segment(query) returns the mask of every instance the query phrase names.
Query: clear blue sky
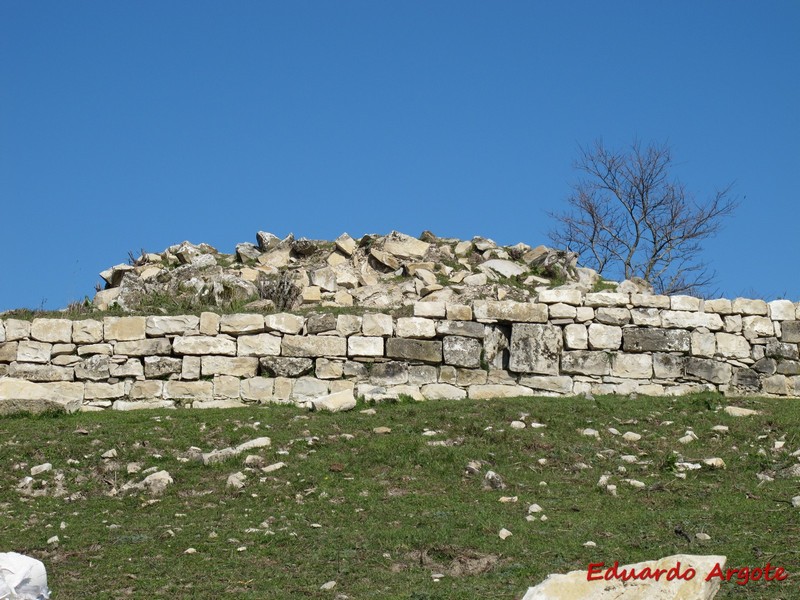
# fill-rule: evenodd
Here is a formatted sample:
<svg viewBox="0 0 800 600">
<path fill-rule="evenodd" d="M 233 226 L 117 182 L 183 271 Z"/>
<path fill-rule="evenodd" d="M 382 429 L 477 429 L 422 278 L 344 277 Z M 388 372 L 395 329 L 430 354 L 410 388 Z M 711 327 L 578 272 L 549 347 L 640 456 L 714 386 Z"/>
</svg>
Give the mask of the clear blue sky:
<svg viewBox="0 0 800 600">
<path fill-rule="evenodd" d="M 0 12 L 0 308 L 59 308 L 92 292 L 100 270 L 127 259 L 128 250 L 159 251 L 179 241 L 207 242 L 228 253 L 259 230 L 323 239 L 399 230 L 416 236 L 426 228 L 441 236 L 488 236 L 503 244 L 544 244 L 551 223 L 545 212 L 559 209 L 569 191 L 578 146 L 600 137 L 614 145 L 632 141 L 669 141 L 678 162 L 676 173 L 701 198 L 733 181 L 743 206 L 704 251 L 724 296 L 800 297 L 800 2 L 690 1 L 351 1 L 192 1 L 82 2 L 2 0 Z"/>
</svg>

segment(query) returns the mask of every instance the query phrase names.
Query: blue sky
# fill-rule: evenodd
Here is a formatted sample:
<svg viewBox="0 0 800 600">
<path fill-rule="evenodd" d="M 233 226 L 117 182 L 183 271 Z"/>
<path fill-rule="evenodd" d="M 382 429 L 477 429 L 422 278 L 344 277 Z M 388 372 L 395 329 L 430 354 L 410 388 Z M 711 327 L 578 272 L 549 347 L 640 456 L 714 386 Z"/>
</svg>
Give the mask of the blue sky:
<svg viewBox="0 0 800 600">
<path fill-rule="evenodd" d="M 207 1 L 70 2 L 6 0 L 0 6 L 0 308 L 58 308 L 92 293 L 100 270 L 127 259 L 128 250 L 159 251 L 179 241 L 207 242 L 229 253 L 239 241 L 254 241 L 256 230 L 322 239 L 398 230 L 417 236 L 424 228 L 446 237 L 488 236 L 503 244 L 547 242 L 548 212 L 561 209 L 576 175 L 572 168 L 578 147 L 600 138 L 615 146 L 633 140 L 669 142 L 676 158 L 675 172 L 701 199 L 733 181 L 742 206 L 702 254 L 717 272 L 716 286 L 722 295 L 800 298 L 800 196 L 797 182 L 800 166 L 800 2 L 484 1 Z"/>
</svg>

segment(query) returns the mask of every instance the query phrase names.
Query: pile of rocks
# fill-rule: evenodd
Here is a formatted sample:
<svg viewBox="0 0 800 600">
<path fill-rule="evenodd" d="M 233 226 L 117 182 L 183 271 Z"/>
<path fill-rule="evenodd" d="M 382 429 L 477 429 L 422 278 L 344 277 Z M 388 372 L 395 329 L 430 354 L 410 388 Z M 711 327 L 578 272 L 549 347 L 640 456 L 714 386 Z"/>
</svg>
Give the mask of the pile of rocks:
<svg viewBox="0 0 800 600">
<path fill-rule="evenodd" d="M 533 248 L 523 243 L 503 248 L 490 239 L 476 237 L 468 241 L 438 237 L 426 231 L 418 239 L 395 231 L 385 236 L 368 235 L 355 239 L 345 233 L 332 242 L 289 237 L 281 239 L 270 233 L 257 232 L 257 244 L 243 243 L 237 245 L 234 254 L 224 254 L 207 244 L 180 243 L 158 253 L 144 253 L 137 259 L 111 267 L 100 274 L 106 285 L 94 298 L 94 306 L 102 311 L 116 304 L 125 311 L 155 312 L 167 304 L 187 310 L 235 305 L 257 311 L 292 310 L 304 305 L 341 306 L 361 306 L 372 309 L 394 310 L 425 298 L 429 300 L 462 303 L 484 298 L 526 301 L 540 288 L 560 285 L 589 292 L 600 278 L 594 270 L 576 267 L 577 254 L 540 246 Z"/>
</svg>

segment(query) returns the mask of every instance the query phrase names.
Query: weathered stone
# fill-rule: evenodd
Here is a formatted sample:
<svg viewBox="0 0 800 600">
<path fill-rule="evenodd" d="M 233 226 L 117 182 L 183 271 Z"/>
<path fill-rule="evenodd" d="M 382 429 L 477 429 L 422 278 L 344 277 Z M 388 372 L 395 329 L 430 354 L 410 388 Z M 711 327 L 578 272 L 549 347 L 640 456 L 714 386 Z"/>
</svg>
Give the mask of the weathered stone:
<svg viewBox="0 0 800 600">
<path fill-rule="evenodd" d="M 86 380 L 101 381 L 110 378 L 110 357 L 102 355 L 93 355 L 75 366 L 75 379 Z"/>
<path fill-rule="evenodd" d="M 233 357 L 206 355 L 201 357 L 201 376 L 227 375 L 237 377 L 253 377 L 257 374 L 258 368 L 258 358 L 254 357 Z"/>
<path fill-rule="evenodd" d="M 103 341 L 103 323 L 100 321 L 89 319 L 74 321 L 72 325 L 72 339 L 75 344 L 95 344 Z"/>
<path fill-rule="evenodd" d="M 631 312 L 626 308 L 620 308 L 600 307 L 595 310 L 595 319 L 600 323 L 608 325 L 617 325 L 619 326 L 628 324 L 631 320 Z"/>
<path fill-rule="evenodd" d="M 481 343 L 476 339 L 468 337 L 458 336 L 446 336 L 443 340 L 443 357 L 446 364 L 468 368 L 476 368 L 480 367 L 480 360 L 482 348 Z"/>
<path fill-rule="evenodd" d="M 652 355 L 654 372 L 655 377 L 661 379 L 675 379 L 683 377 L 685 368 L 685 357 L 675 354 L 655 353 Z"/>
<path fill-rule="evenodd" d="M 202 312 L 200 316 L 199 327 L 199 331 L 200 335 L 209 336 L 214 336 L 218 335 L 220 330 L 221 316 L 212 312 Z"/>
<path fill-rule="evenodd" d="M 704 333 L 700 331 L 691 331 L 691 354 L 697 356 L 713 357 L 716 352 L 716 345 L 715 334 L 711 333 Z"/>
<path fill-rule="evenodd" d="M 561 354 L 561 371 L 568 374 L 591 375 L 608 375 L 611 371 L 611 357 L 610 353 L 598 351 L 568 351 Z"/>
<path fill-rule="evenodd" d="M 586 326 L 581 324 L 568 324 L 564 329 L 564 339 L 566 348 L 576 350 L 583 350 L 588 349 L 588 332 Z"/>
<path fill-rule="evenodd" d="M 531 388 L 519 385 L 487 384 L 483 385 L 471 385 L 468 390 L 468 395 L 470 399 L 489 399 L 519 397 L 525 397 L 534 395 Z"/>
<path fill-rule="evenodd" d="M 0 415 L 7 415 L 22 412 L 39 413 L 47 411 L 62 411 L 70 413 L 79 410 L 83 400 L 84 387 L 82 383 L 36 383 L 22 379 L 18 379 L 11 377 L 0 377 Z"/>
<path fill-rule="evenodd" d="M 662 326 L 665 328 L 693 328 L 704 327 L 711 330 L 721 330 L 723 327 L 723 321 L 719 314 L 682 311 L 665 310 L 661 312 Z"/>
<path fill-rule="evenodd" d="M 220 325 L 220 332 L 230 334 L 237 335 L 249 333 L 258 333 L 264 331 L 265 327 L 265 319 L 263 315 L 259 314 L 248 314 L 234 314 L 222 315 Z"/>
<path fill-rule="evenodd" d="M 296 357 L 346 356 L 347 344 L 346 339 L 334 336 L 305 336 L 287 335 L 283 337 L 281 347 L 283 356 Z"/>
<path fill-rule="evenodd" d="M 432 383 L 421 387 L 421 392 L 425 399 L 432 400 L 459 400 L 467 397 L 467 392 L 453 385 L 440 383 Z"/>
<path fill-rule="evenodd" d="M 764 393 L 784 396 L 788 394 L 787 377 L 783 375 L 775 375 L 762 378 L 762 390 Z"/>
<path fill-rule="evenodd" d="M 362 316 L 343 314 L 337 316 L 336 323 L 336 331 L 339 336 L 345 337 L 358 334 L 361 332 L 362 324 Z"/>
<path fill-rule="evenodd" d="M 249 335 L 239 336 L 236 341 L 237 347 L 237 355 L 246 357 L 253 356 L 257 357 L 264 356 L 276 356 L 280 355 L 281 345 L 281 338 L 274 335 L 264 333 L 264 334 Z"/>
<path fill-rule="evenodd" d="M 11 362 L 16 360 L 17 356 L 18 346 L 19 342 L 15 341 L 11 342 L 0 343 L 0 363 L 6 363 Z"/>
<path fill-rule="evenodd" d="M 357 245 L 354 239 L 346 233 L 344 233 L 335 240 L 335 245 L 338 250 L 343 254 L 348 257 L 352 255 L 355 250 Z"/>
<path fill-rule="evenodd" d="M 660 311 L 655 308 L 635 308 L 630 310 L 633 324 L 639 326 L 661 327 L 661 320 Z"/>
<path fill-rule="evenodd" d="M 395 256 L 406 259 L 418 258 L 422 258 L 430 247 L 430 244 L 398 232 L 392 232 L 386 239 L 383 246 L 384 250 Z"/>
<path fill-rule="evenodd" d="M 68 355 L 62 355 L 51 358 L 51 364 L 57 366 L 73 366 L 81 361 L 80 357 L 73 354 Z M 0 372 L 1 377 L 4 373 Z"/>
<path fill-rule="evenodd" d="M 651 355 L 647 354 L 633 354 L 615 353 L 612 358 L 612 363 L 611 374 L 616 377 L 632 378 L 639 379 L 650 379 L 653 375 L 653 359 Z"/>
<path fill-rule="evenodd" d="M 781 360 L 777 366 L 777 371 L 779 374 L 790 375 L 800 375 L 800 362 L 793 360 Z"/>
<path fill-rule="evenodd" d="M 732 372 L 732 368 L 729 364 L 710 359 L 696 358 L 688 358 L 685 365 L 685 371 L 687 375 L 691 375 L 712 383 L 719 384 L 725 384 L 731 382 Z"/>
<path fill-rule="evenodd" d="M 576 322 L 583 323 L 594 319 L 594 309 L 590 307 L 578 307 L 576 311 Z"/>
<path fill-rule="evenodd" d="M 562 349 L 562 336 L 561 329 L 556 326 L 524 323 L 514 323 L 512 327 L 512 332 L 510 346 L 510 354 L 509 369 L 515 372 L 549 375 L 558 375 L 559 356 Z"/>
<path fill-rule="evenodd" d="M 431 341 L 401 338 L 389 338 L 386 342 L 386 356 L 391 358 L 432 363 L 442 363 L 442 341 Z"/>
<path fill-rule="evenodd" d="M 742 318 L 742 330 L 745 338 L 749 340 L 761 337 L 771 337 L 775 335 L 775 329 L 772 321 L 768 317 L 758 316 L 747 316 Z"/>
<path fill-rule="evenodd" d="M 493 320 L 510 322 L 515 323 L 546 323 L 548 319 L 548 308 L 546 304 L 539 304 L 508 301 L 475 301 L 473 305 L 473 312 L 476 319 L 481 320 Z"/>
<path fill-rule="evenodd" d="M 128 341 L 144 339 L 146 336 L 146 317 L 106 317 L 103 319 L 104 335 L 104 341 Z"/>
<path fill-rule="evenodd" d="M 81 345 L 77 347 L 77 354 L 80 356 L 86 356 L 96 354 L 100 354 L 109 356 L 113 354 L 113 345 L 109 343 L 103 343 L 101 344 L 97 344 Z"/>
<path fill-rule="evenodd" d="M 463 277 L 462 283 L 469 286 L 483 286 L 487 284 L 489 280 L 485 273 L 478 273 Z"/>
<path fill-rule="evenodd" d="M 146 400 L 162 398 L 164 382 L 160 381 L 135 381 L 132 385 L 128 394 L 129 400 Z"/>
<path fill-rule="evenodd" d="M 792 344 L 778 341 L 775 339 L 768 339 L 766 346 L 766 356 L 771 357 L 785 359 L 795 360 L 799 358 L 797 344 Z"/>
<path fill-rule="evenodd" d="M 668 352 L 672 351 L 689 352 L 690 348 L 690 333 L 685 330 L 656 329 L 632 327 L 623 329 L 623 350 L 627 352 Z"/>
<path fill-rule="evenodd" d="M 776 300 L 768 303 L 769 315 L 772 320 L 777 321 L 784 321 L 795 320 L 796 314 L 796 308 L 794 303 L 789 300 L 785 300 Z"/>
<path fill-rule="evenodd" d="M 355 408 L 357 403 L 352 390 L 345 390 L 314 398 L 310 403 L 311 410 L 321 410 L 331 412 L 349 411 Z"/>
<path fill-rule="evenodd" d="M 348 356 L 357 357 L 382 357 L 384 354 L 384 337 L 372 337 L 352 336 L 347 339 L 348 349 Z"/>
<path fill-rule="evenodd" d="M 300 401 L 309 400 L 329 394 L 330 391 L 328 382 L 312 377 L 304 376 L 295 380 L 290 398 L 295 401 Z"/>
<path fill-rule="evenodd" d="M 757 372 L 763 374 L 771 375 L 776 373 L 777 369 L 777 361 L 772 358 L 761 358 L 752 365 L 752 369 Z"/>
<path fill-rule="evenodd" d="M 630 300 L 630 296 L 628 293 L 606 292 L 597 292 L 593 293 L 586 293 L 583 305 L 591 307 L 603 307 L 626 306 Z"/>
<path fill-rule="evenodd" d="M 241 400 L 262 403 L 272 400 L 274 387 L 274 380 L 266 377 L 253 377 L 255 378 L 242 379 L 240 386 Z"/>
<path fill-rule="evenodd" d="M 5 322 L 5 334 L 6 342 L 10 342 L 25 339 L 30 337 L 31 323 L 32 322 L 18 319 L 7 319 Z"/>
<path fill-rule="evenodd" d="M 213 400 L 213 383 L 210 381 L 165 381 L 163 388 L 164 399 L 201 400 Z"/>
<path fill-rule="evenodd" d="M 188 381 L 195 381 L 200 379 L 201 365 L 201 356 L 182 356 L 182 362 L 181 366 L 180 379 Z"/>
<path fill-rule="evenodd" d="M 273 356 L 261 358 L 259 362 L 261 373 L 271 377 L 294 378 L 310 373 L 312 371 L 314 364 L 310 358 L 274 357 Z"/>
<path fill-rule="evenodd" d="M 60 356 L 65 355 L 69 355 L 76 354 L 77 348 L 76 344 L 66 343 L 57 343 L 52 345 L 51 352 L 51 358 Z"/>
<path fill-rule="evenodd" d="M 125 385 L 121 382 L 112 384 L 102 382 L 89 381 L 85 382 L 84 397 L 87 400 L 115 400 L 125 397 Z"/>
<path fill-rule="evenodd" d="M 160 378 L 175 373 L 181 373 L 182 367 L 182 360 L 179 358 L 159 356 L 144 356 L 144 374 L 146 378 Z"/>
<path fill-rule="evenodd" d="M 582 303 L 583 294 L 579 290 L 554 288 L 556 289 L 549 289 L 541 290 L 538 295 L 538 301 L 547 304 L 557 304 L 561 303 L 569 305 L 578 306 Z"/>
<path fill-rule="evenodd" d="M 269 232 L 258 231 L 256 234 L 256 238 L 258 247 L 262 252 L 267 252 L 276 248 L 281 242 L 280 238 Z"/>
<path fill-rule="evenodd" d="M 716 340 L 717 353 L 722 356 L 732 358 L 749 358 L 751 350 L 750 343 L 741 335 L 736 335 L 728 333 L 719 332 L 715 334 Z"/>
<path fill-rule="evenodd" d="M 170 400 L 152 400 L 132 401 L 118 400 L 113 403 L 112 410 L 126 411 L 150 409 L 175 409 L 175 402 Z"/>
<path fill-rule="evenodd" d="M 713 299 L 713 300 L 704 300 L 704 311 L 710 313 L 714 313 L 726 315 L 730 314 L 732 311 L 732 302 L 728 299 Z"/>
<path fill-rule="evenodd" d="M 325 358 L 318 358 L 315 362 L 315 374 L 318 379 L 330 380 L 343 378 L 343 361 L 339 360 L 332 360 Z"/>
<path fill-rule="evenodd" d="M 152 337 L 164 337 L 168 335 L 184 335 L 189 332 L 199 330 L 200 322 L 200 318 L 196 316 L 182 315 L 184 316 L 151 316 L 146 318 L 146 335 Z"/>
<path fill-rule="evenodd" d="M 310 277 L 312 285 L 319 287 L 323 292 L 335 292 L 338 288 L 336 274 L 332 268 L 328 267 L 321 268 L 311 272 Z"/>
<path fill-rule="evenodd" d="M 485 334 L 485 327 L 483 324 L 467 321 L 448 320 L 437 323 L 436 328 L 436 332 L 440 335 L 454 335 L 482 339 Z"/>
<path fill-rule="evenodd" d="M 511 327 L 507 325 L 487 325 L 485 329 L 484 344 L 484 359 L 489 367 L 499 369 L 506 369 L 509 363 L 510 355 L 509 349 L 510 347 Z"/>
<path fill-rule="evenodd" d="M 557 304 L 549 305 L 549 320 L 571 319 L 575 319 L 577 315 L 577 308 L 571 305 L 561 303 Z"/>
<path fill-rule="evenodd" d="M 240 400 L 240 378 L 229 375 L 215 375 L 213 379 L 213 399 Z M 219 407 L 231 407 L 236 405 L 227 405 Z M 192 406 L 197 408 L 196 403 Z"/>
<path fill-rule="evenodd" d="M 674 311 L 699 311 L 701 307 L 701 300 L 695 297 L 684 295 L 675 295 L 670 297 L 670 308 Z"/>
<path fill-rule="evenodd" d="M 619 348 L 622 342 L 622 331 L 621 327 L 604 325 L 597 323 L 591 323 L 588 328 L 588 338 L 589 348 L 594 350 L 607 349 L 615 350 Z"/>
<path fill-rule="evenodd" d="M 438 382 L 437 375 L 437 369 L 435 366 L 427 365 L 413 365 L 408 367 L 408 383 L 415 385 L 422 385 L 434 383 Z"/>
<path fill-rule="evenodd" d="M 519 384 L 537 391 L 542 391 L 560 394 L 568 394 L 572 393 L 573 383 L 572 378 L 567 376 L 525 376 L 520 377 Z"/>
<path fill-rule="evenodd" d="M 768 307 L 765 301 L 758 299 L 735 298 L 732 303 L 732 312 L 735 313 L 745 315 L 768 315 Z"/>
<path fill-rule="evenodd" d="M 619 577 L 610 577 L 602 581 L 602 576 L 608 566 L 602 564 L 603 568 L 596 567 L 595 577 L 601 580 L 589 580 L 586 569 L 574 571 L 564 574 L 551 574 L 539 585 L 529 588 L 522 600 L 649 600 L 653 599 L 674 600 L 712 600 L 718 591 L 721 579 L 715 576 L 706 582 L 707 576 L 718 564 L 724 576 L 725 556 L 675 555 L 656 560 L 622 566 L 612 565 L 616 573 L 653 573 L 660 572 L 667 574 L 672 570 L 677 569 L 678 573 L 687 573 L 690 567 L 697 576 L 689 578 L 674 577 L 646 578 L 632 584 Z"/>
<path fill-rule="evenodd" d="M 70 343 L 72 340 L 72 321 L 67 319 L 50 319 L 34 318 L 31 324 L 30 336 L 35 340 L 43 342 L 56 343 Z"/>
<path fill-rule="evenodd" d="M 456 371 L 456 384 L 461 387 L 467 387 L 471 385 L 482 384 L 488 383 L 488 375 L 487 371 L 480 369 L 458 368 Z"/>
<path fill-rule="evenodd" d="M 502 259 L 490 259 L 482 263 L 479 267 L 480 270 L 489 270 L 490 272 L 503 277 L 509 278 L 521 275 L 527 272 L 527 268 L 513 261 Z"/>
<path fill-rule="evenodd" d="M 176 354 L 181 355 L 185 354 L 190 355 L 219 355 L 236 356 L 236 341 L 228 336 L 190 336 L 186 337 L 178 336 L 173 339 L 173 350 Z"/>
<path fill-rule="evenodd" d="M 781 341 L 789 343 L 800 343 L 800 320 L 793 320 L 791 321 L 785 321 L 781 323 Z"/>
<path fill-rule="evenodd" d="M 370 372 L 369 379 L 371 384 L 382 386 L 391 386 L 404 384 L 408 382 L 409 365 L 403 362 L 397 361 L 392 361 L 384 363 L 374 363 Z"/>
<path fill-rule="evenodd" d="M 264 318 L 265 322 L 266 331 L 277 331 L 286 334 L 295 335 L 299 333 L 305 324 L 305 320 L 303 316 L 287 313 L 279 313 L 268 315 Z"/>
<path fill-rule="evenodd" d="M 323 313 L 319 314 L 310 314 L 307 321 L 306 330 L 306 334 L 316 334 L 334 331 L 336 328 L 336 315 L 329 313 Z"/>
<path fill-rule="evenodd" d="M 33 382 L 47 382 L 72 381 L 74 377 L 74 370 L 70 367 L 65 367 L 42 364 L 12 362 L 8 368 L 8 376 L 13 378 L 26 379 Z"/>
<path fill-rule="evenodd" d="M 649 308 L 669 309 L 671 305 L 670 296 L 638 293 L 631 293 L 630 302 L 634 307 Z"/>
<path fill-rule="evenodd" d="M 114 346 L 114 353 L 119 355 L 136 356 L 171 355 L 172 347 L 168 338 L 151 338 L 148 339 L 132 341 L 116 342 Z"/>
<path fill-rule="evenodd" d="M 448 303 L 446 306 L 446 317 L 448 320 L 459 321 L 471 321 L 473 317 L 472 313 L 472 309 L 470 306 L 463 304 L 452 304 Z"/>
<path fill-rule="evenodd" d="M 416 317 L 411 317 L 407 318 L 397 318 L 396 335 L 401 338 L 434 338 L 436 334 L 435 320 Z"/>
<path fill-rule="evenodd" d="M 416 302 L 413 307 L 414 315 L 416 317 L 439 318 L 444 319 L 446 315 L 446 306 L 445 302 L 425 301 L 421 302 Z"/>
<path fill-rule="evenodd" d="M 398 260 L 390 253 L 374 248 L 370 249 L 370 256 L 376 261 L 377 265 L 373 262 L 373 266 L 382 266 L 392 271 L 398 270 L 401 266 Z"/>
<path fill-rule="evenodd" d="M 18 341 L 16 360 L 21 362 L 36 363 L 47 363 L 50 361 L 52 346 L 50 343 L 24 340 L 19 342 Z"/>
<path fill-rule="evenodd" d="M 394 329 L 391 315 L 376 313 L 368 313 L 363 316 L 362 327 L 362 334 L 365 336 L 389 336 L 393 335 Z"/>
</svg>

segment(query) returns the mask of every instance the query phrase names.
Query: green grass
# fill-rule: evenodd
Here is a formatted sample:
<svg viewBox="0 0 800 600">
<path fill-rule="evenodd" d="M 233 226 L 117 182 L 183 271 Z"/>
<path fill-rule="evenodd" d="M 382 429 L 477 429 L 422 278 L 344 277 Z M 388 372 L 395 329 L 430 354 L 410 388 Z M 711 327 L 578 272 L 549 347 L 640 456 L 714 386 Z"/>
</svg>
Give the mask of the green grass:
<svg viewBox="0 0 800 600">
<path fill-rule="evenodd" d="M 790 455 L 800 447 L 800 402 L 758 399 L 733 402 L 764 411 L 760 416 L 733 419 L 718 409 L 727 401 L 707 395 L 676 399 L 524 399 L 380 404 L 374 416 L 360 413 L 324 414 L 283 406 L 244 409 L 116 412 L 0 418 L 0 548 L 33 555 L 46 563 L 54 598 L 326 598 L 453 599 L 470 598 L 515 599 L 549 573 L 586 569 L 589 562 L 628 563 L 680 553 L 727 554 L 729 566 L 783 565 L 792 575 L 783 583 L 723 584 L 718 598 L 794 598 L 800 569 L 800 511 L 786 501 L 800 492 L 796 480 L 779 479 L 761 484 L 756 474 L 770 474 L 798 460 Z M 270 473 L 245 468 L 243 455 L 212 467 L 187 458 L 192 445 L 207 451 L 267 435 L 272 447 L 255 450 L 268 464 L 283 461 L 287 467 Z M 127 475 L 127 463 L 168 470 L 175 481 L 162 496 L 120 491 L 126 481 L 140 481 L 144 474 Z M 676 450 L 689 460 L 720 456 L 728 466 L 725 470 L 700 469 L 675 477 Z M 34 465 L 50 461 L 54 470 L 36 476 L 32 496 L 16 489 Z M 505 480 L 505 490 L 483 489 L 483 474 L 491 468 Z M 244 490 L 226 488 L 227 475 L 241 470 L 248 476 Z M 615 498 L 596 485 L 602 473 L 611 473 L 619 494 Z M 640 433 L 643 439 L 632 444 L 608 433 L 607 427 Z M 510 422 L 521 417 L 548 425 L 543 429 L 511 429 Z M 712 539 L 688 543 L 673 532 L 679 524 L 689 535 L 706 532 Z M 527 506 L 540 503 L 548 520 L 526 521 Z M 700 439 L 685 446 L 676 442 L 690 426 Z M 464 473 L 471 460 L 484 462 L 480 476 Z M 586 426 L 599 430 L 600 440 L 580 433 Z M 638 490 L 623 481 L 626 476 L 646 483 Z M 114 447 L 118 458 L 104 461 L 100 455 Z M 713 425 L 728 425 L 728 434 L 713 434 Z M 318 589 L 330 579 L 338 583 L 331 592 Z M 497 535 L 505 527 L 514 535 L 503 541 Z M 392 428 L 389 434 L 372 433 L 378 425 Z M 637 456 L 635 464 L 623 462 L 621 455 Z M 54 495 L 61 473 L 64 493 Z M 518 502 L 499 502 L 502 496 L 517 496 Z M 786 441 L 783 449 L 773 450 L 776 440 Z M 423 437 L 426 428 L 441 432 Z M 446 574 L 434 583 L 432 573 Z M 59 544 L 46 543 L 55 534 Z"/>
</svg>

